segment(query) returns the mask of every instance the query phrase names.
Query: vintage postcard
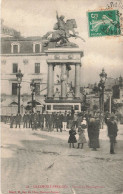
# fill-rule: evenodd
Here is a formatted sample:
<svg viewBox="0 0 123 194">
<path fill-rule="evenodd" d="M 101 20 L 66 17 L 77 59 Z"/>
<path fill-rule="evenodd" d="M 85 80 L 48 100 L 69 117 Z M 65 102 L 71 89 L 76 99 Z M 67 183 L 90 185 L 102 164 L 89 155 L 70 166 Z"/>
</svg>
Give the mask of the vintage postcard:
<svg viewBox="0 0 123 194">
<path fill-rule="evenodd" d="M 123 194 L 123 170 L 122 166 L 123 162 L 123 0 L 117 0 L 20 0 L 2 0 L 1 5 L 1 118 L 1 181 L 0 188 L 1 194 L 40 194 L 44 193 L 65 194 Z"/>
</svg>

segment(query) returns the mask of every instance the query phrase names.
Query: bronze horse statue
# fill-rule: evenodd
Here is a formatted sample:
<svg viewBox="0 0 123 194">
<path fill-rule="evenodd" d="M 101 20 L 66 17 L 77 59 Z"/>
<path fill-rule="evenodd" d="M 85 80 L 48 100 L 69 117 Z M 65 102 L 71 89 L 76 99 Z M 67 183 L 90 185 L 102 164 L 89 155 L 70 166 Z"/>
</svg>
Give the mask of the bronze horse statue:
<svg viewBox="0 0 123 194">
<path fill-rule="evenodd" d="M 77 27 L 75 19 L 70 19 L 69 21 L 68 19 L 64 25 L 64 28 L 63 29 L 59 29 L 59 26 L 58 21 L 55 25 L 53 29 L 56 31 L 50 31 L 45 34 L 42 38 L 43 45 L 46 46 L 51 42 L 55 42 L 56 43 L 56 47 L 59 46 L 59 47 L 62 46 L 73 46 L 77 47 L 77 45 L 73 43 L 69 42 L 69 39 L 70 37 L 79 38 L 85 42 L 85 40 L 78 35 L 78 32 L 75 32 L 74 28 L 78 28 Z"/>
</svg>

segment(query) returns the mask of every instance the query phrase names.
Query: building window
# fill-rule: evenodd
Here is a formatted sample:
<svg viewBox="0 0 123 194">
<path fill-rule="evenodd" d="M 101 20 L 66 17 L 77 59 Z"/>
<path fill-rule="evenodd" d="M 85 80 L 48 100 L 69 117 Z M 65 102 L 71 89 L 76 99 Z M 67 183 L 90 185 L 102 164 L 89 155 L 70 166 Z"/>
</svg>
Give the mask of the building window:
<svg viewBox="0 0 123 194">
<path fill-rule="evenodd" d="M 47 110 L 51 110 L 51 105 L 47 105 Z"/>
<path fill-rule="evenodd" d="M 17 83 L 12 83 L 12 95 L 17 95 Z"/>
<path fill-rule="evenodd" d="M 35 73 L 40 73 L 40 63 L 35 63 Z"/>
<path fill-rule="evenodd" d="M 18 71 L 18 64 L 17 63 L 13 63 L 13 73 L 17 73 Z"/>
<path fill-rule="evenodd" d="M 35 53 L 40 53 L 40 44 L 36 44 L 35 47 Z"/>
<path fill-rule="evenodd" d="M 35 95 L 40 95 L 40 83 L 35 83 Z"/>
<path fill-rule="evenodd" d="M 17 42 L 15 42 L 11 44 L 11 53 L 19 53 L 20 51 L 20 44 Z"/>
<path fill-rule="evenodd" d="M 18 45 L 13 45 L 13 53 L 18 53 Z"/>
<path fill-rule="evenodd" d="M 79 105 L 75 105 L 74 108 L 75 110 L 79 110 Z"/>
<path fill-rule="evenodd" d="M 42 47 L 41 43 L 39 42 L 34 42 L 33 45 L 33 52 L 36 53 L 41 53 Z"/>
</svg>

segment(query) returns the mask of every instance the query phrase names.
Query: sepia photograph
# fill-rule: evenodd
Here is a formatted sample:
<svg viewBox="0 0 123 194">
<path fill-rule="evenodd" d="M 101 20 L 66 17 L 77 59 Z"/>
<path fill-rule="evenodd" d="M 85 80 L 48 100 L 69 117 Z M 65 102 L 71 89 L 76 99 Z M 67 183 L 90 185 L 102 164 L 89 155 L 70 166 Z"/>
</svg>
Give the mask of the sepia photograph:
<svg viewBox="0 0 123 194">
<path fill-rule="evenodd" d="M 1 57 L 1 96 L 1 108 L 0 115 L 1 119 L 0 128 L 1 139 L 0 144 L 1 149 L 0 194 L 43 194 L 47 193 L 51 194 L 123 194 L 123 0 L 15 0 L 1 0 L 1 49 L 0 53 Z"/>
</svg>

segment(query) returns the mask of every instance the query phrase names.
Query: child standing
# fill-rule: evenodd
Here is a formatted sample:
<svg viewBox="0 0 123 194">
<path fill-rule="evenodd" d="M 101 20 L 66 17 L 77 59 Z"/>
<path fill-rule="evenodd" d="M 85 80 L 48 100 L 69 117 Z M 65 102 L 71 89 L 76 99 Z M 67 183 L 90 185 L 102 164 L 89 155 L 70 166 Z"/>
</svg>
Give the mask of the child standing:
<svg viewBox="0 0 123 194">
<path fill-rule="evenodd" d="M 83 147 L 84 143 L 86 143 L 86 139 L 84 133 L 84 128 L 83 130 L 81 126 L 79 126 L 78 131 L 78 133 L 79 137 L 77 143 L 78 141 L 78 146 L 77 148 L 78 150 L 81 143 L 81 150 Z"/>
<path fill-rule="evenodd" d="M 70 134 L 68 141 L 70 149 L 71 147 L 71 143 L 73 148 L 74 148 L 74 143 L 78 142 L 77 141 L 75 135 L 76 135 L 76 131 L 74 130 L 74 126 L 72 126 L 70 131 L 69 132 L 69 136 Z"/>
</svg>

